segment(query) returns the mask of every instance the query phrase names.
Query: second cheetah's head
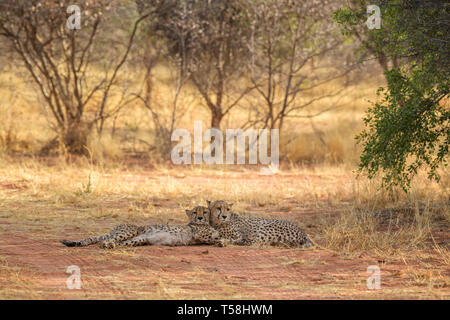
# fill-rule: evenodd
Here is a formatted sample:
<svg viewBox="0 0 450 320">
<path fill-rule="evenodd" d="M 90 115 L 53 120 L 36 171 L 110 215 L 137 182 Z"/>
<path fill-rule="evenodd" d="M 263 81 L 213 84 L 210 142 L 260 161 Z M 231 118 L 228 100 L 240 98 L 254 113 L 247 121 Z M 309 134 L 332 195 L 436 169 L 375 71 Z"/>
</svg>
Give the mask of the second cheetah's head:
<svg viewBox="0 0 450 320">
<path fill-rule="evenodd" d="M 201 206 L 198 206 L 191 210 L 186 210 L 186 213 L 189 219 L 189 223 L 200 224 L 204 224 L 208 225 L 209 224 L 210 216 L 210 212 L 209 208 Z"/>
<path fill-rule="evenodd" d="M 213 202 L 207 200 L 208 207 L 210 210 L 210 224 L 213 226 L 221 225 L 229 222 L 231 218 L 232 210 L 231 212 L 232 203 L 228 203 L 222 200 L 218 200 Z"/>
</svg>

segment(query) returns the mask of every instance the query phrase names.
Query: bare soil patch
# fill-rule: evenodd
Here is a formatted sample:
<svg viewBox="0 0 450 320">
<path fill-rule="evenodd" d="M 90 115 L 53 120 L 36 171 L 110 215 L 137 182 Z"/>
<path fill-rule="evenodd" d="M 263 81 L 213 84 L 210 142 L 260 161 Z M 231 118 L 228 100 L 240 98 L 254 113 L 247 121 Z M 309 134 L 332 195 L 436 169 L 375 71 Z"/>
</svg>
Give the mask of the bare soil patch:
<svg viewBox="0 0 450 320">
<path fill-rule="evenodd" d="M 29 293 L 33 292 L 34 298 L 51 299 L 117 298 L 122 299 L 153 298 L 177 298 L 188 297 L 196 299 L 207 298 L 301 299 L 376 298 L 425 298 L 448 297 L 448 288 L 431 292 L 424 286 L 412 287 L 407 278 L 408 267 L 402 263 L 378 261 L 374 258 L 366 257 L 346 259 L 326 250 L 306 250 L 271 248 L 237 247 L 220 248 L 211 246 L 174 247 L 144 247 L 111 251 L 104 251 L 95 246 L 84 248 L 66 248 L 59 244 L 56 239 L 32 240 L 23 236 L 3 235 L 0 239 L 0 254 L 11 265 L 22 268 L 21 277 L 29 286 L 10 298 L 30 298 Z M 366 271 L 369 265 L 379 265 L 382 271 L 382 288 L 378 290 L 367 290 L 366 280 L 369 275 Z M 66 273 L 67 267 L 72 265 L 80 266 L 82 286 L 80 290 L 69 290 L 65 285 L 70 274 Z"/>
</svg>

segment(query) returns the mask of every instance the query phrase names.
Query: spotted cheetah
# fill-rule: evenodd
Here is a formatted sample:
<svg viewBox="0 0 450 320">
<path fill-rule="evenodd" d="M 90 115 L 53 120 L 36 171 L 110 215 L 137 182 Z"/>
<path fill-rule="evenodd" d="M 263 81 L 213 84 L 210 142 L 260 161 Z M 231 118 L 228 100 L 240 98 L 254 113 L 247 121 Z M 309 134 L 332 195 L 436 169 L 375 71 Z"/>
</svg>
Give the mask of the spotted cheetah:
<svg viewBox="0 0 450 320">
<path fill-rule="evenodd" d="M 60 242 L 69 247 L 73 247 L 86 246 L 100 242 L 100 248 L 113 248 L 117 245 L 126 246 L 134 246 L 147 244 L 160 245 L 182 245 L 206 243 L 216 243 L 219 239 L 219 233 L 209 225 L 209 209 L 204 207 L 196 207 L 192 210 L 186 210 L 186 213 L 189 218 L 189 223 L 186 225 L 178 225 L 174 226 L 164 225 L 154 225 L 140 226 L 129 224 L 125 224 L 117 226 L 107 235 L 97 236 L 78 241 L 61 240 Z"/>
<path fill-rule="evenodd" d="M 149 244 L 154 245 L 179 246 L 185 245 L 208 244 L 216 244 L 221 246 L 219 232 L 209 225 L 209 220 L 210 210 L 205 207 L 199 206 L 191 210 L 185 210 L 189 218 L 189 224 L 185 225 L 170 226 L 168 225 L 156 225 L 150 226 L 146 232 L 126 241 L 117 243 L 120 246 L 136 246 Z"/>
<path fill-rule="evenodd" d="M 241 232 L 239 228 L 233 223 L 229 223 L 231 216 L 232 215 L 228 215 L 222 222 L 216 223 L 212 222 L 213 218 L 210 217 L 210 223 L 219 233 L 220 239 L 217 244 L 218 246 L 223 247 L 229 244 L 238 245 L 251 245 L 253 242 L 249 241 L 245 233 Z"/>
<path fill-rule="evenodd" d="M 210 224 L 219 231 L 221 237 L 233 240 L 236 239 L 242 239 L 237 243 L 246 245 L 253 244 L 274 245 L 279 244 L 283 244 L 294 247 L 300 247 L 304 248 L 313 246 L 313 244 L 304 231 L 294 224 L 288 221 L 244 216 L 239 215 L 231 210 L 232 204 L 221 200 L 212 202 L 207 200 L 208 207 L 211 211 L 210 216 Z"/>
</svg>

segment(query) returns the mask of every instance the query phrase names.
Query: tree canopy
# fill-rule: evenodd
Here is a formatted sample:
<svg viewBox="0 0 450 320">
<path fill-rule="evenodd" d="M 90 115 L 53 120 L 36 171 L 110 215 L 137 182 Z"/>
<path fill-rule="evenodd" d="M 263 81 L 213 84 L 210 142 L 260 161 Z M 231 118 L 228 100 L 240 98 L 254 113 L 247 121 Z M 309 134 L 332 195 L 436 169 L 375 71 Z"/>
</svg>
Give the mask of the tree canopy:
<svg viewBox="0 0 450 320">
<path fill-rule="evenodd" d="M 368 1 L 352 1 L 353 6 L 337 10 L 334 15 L 335 20 L 342 25 L 344 34 L 360 39 L 363 51 L 372 48 L 371 52 L 378 58 L 382 55 L 388 58 L 397 58 L 397 64 L 386 69 L 387 87 L 378 89 L 379 100 L 368 111 L 364 120 L 366 127 L 357 139 L 363 146 L 360 164 L 360 172 L 367 172 L 370 178 L 381 174 L 384 187 L 401 186 L 406 192 L 409 188 L 411 180 L 417 173 L 419 168 L 425 168 L 430 179 L 439 180 L 437 169 L 448 164 L 450 136 L 448 97 L 449 91 L 449 40 L 450 28 L 449 3 L 443 0 L 431 1 L 406 0 L 400 1 L 385 0 L 366 2 Z M 362 30 L 361 26 L 368 20 L 367 7 L 371 3 L 379 6 L 381 15 L 381 29 Z"/>
</svg>

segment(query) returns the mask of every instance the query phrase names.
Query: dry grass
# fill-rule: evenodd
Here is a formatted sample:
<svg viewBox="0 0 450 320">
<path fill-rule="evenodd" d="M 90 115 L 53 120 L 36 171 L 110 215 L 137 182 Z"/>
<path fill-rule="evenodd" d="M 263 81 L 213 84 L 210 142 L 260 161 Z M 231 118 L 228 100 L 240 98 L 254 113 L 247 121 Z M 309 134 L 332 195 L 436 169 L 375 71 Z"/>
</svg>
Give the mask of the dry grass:
<svg viewBox="0 0 450 320">
<path fill-rule="evenodd" d="M 131 250 L 96 251 L 94 261 L 98 267 L 92 265 L 85 271 L 86 291 L 96 292 L 96 285 L 111 283 L 110 291 L 96 293 L 97 298 L 112 298 L 123 296 L 148 299 L 159 298 L 250 298 L 257 289 L 258 297 L 267 297 L 262 292 L 282 291 L 307 292 L 312 297 L 361 296 L 360 287 L 365 285 L 363 281 L 333 277 L 335 262 L 321 258 L 321 247 L 339 257 L 360 264 L 361 255 L 392 262 L 397 261 L 401 268 L 392 276 L 400 282 L 380 293 L 375 297 L 441 297 L 450 279 L 445 270 L 449 257 L 448 247 L 439 236 L 430 238 L 436 228 L 448 228 L 448 212 L 439 208 L 447 199 L 439 185 L 418 180 L 414 198 L 400 193 L 391 198 L 386 194 L 380 194 L 373 185 L 362 177 L 356 180 L 346 165 L 324 165 L 283 169 L 274 177 L 261 176 L 256 169 L 236 168 L 221 169 L 204 166 L 174 167 L 162 166 L 143 171 L 142 166 L 128 166 L 119 163 L 115 166 L 101 166 L 84 159 L 68 164 L 64 158 L 38 159 L 20 159 L 3 157 L 0 162 L 0 234 L 25 236 L 32 241 L 57 245 L 56 240 L 63 237 L 82 237 L 105 233 L 117 223 L 185 223 L 184 208 L 205 203 L 205 199 L 226 199 L 235 203 L 236 211 L 243 214 L 288 219 L 302 226 L 319 245 L 319 249 L 306 259 L 303 254 L 290 257 L 277 256 L 276 264 L 282 269 L 303 268 L 310 270 L 325 267 L 328 273 L 311 277 L 323 279 L 319 286 L 289 280 L 273 279 L 265 290 L 257 280 L 241 281 L 224 273 L 210 273 L 214 265 L 203 267 L 181 263 L 189 268 L 174 281 L 171 275 L 157 270 L 170 270 L 180 262 L 168 252 L 162 256 L 144 256 L 141 251 Z M 21 278 L 14 275 L 21 270 L 4 264 L 0 278 L 8 283 L 7 290 L 2 292 L 4 298 L 25 296 L 38 298 L 44 295 L 45 285 L 31 281 L 29 276 Z M 380 207 L 399 208 L 410 207 L 413 211 L 403 211 L 390 219 L 374 214 Z M 96 274 L 106 264 L 118 272 Z M 215 289 L 207 293 L 201 288 L 210 287 L 213 282 Z M 65 292 L 79 298 L 87 297 L 79 293 Z M 151 270 L 137 268 L 136 265 L 152 266 Z M 254 268 L 264 270 L 267 266 L 255 264 Z M 71 248 L 58 248 L 66 253 L 71 254 Z M 253 248 L 253 250 L 272 250 L 269 248 Z M 197 289 L 189 289 L 193 283 Z M 7 263 L 10 257 L 3 256 Z"/>
<path fill-rule="evenodd" d="M 374 182 L 361 177 L 356 179 L 347 165 L 302 167 L 281 170 L 272 180 L 259 175 L 256 169 L 234 168 L 226 169 L 203 166 L 175 167 L 176 168 L 160 167 L 144 172 L 139 167 L 131 168 L 119 163 L 112 167 L 93 164 L 84 158 L 69 164 L 62 158 L 51 158 L 52 166 L 38 159 L 22 159 L 19 164 L 15 158 L 2 158 L 0 169 L 0 207 L 14 205 L 31 206 L 37 210 L 48 207 L 59 208 L 77 205 L 83 216 L 132 218 L 138 215 L 144 218 L 149 216 L 166 219 L 184 220 L 183 210 L 167 215 L 171 208 L 186 208 L 204 203 L 208 199 L 227 199 L 235 204 L 236 211 L 245 213 L 255 207 L 263 209 L 268 208 L 288 212 L 297 207 L 322 209 L 329 208 L 345 209 L 337 221 L 323 229 L 329 248 L 339 248 L 351 251 L 357 248 L 364 250 L 379 243 L 381 250 L 397 242 L 412 246 L 423 242 L 436 220 L 448 224 L 448 188 L 441 187 L 448 184 L 448 180 L 443 180 L 442 184 L 430 183 L 422 175 L 414 182 L 412 194 L 404 194 L 399 190 L 392 195 L 379 190 Z M 393 209 L 393 218 L 388 219 L 373 213 Z M 59 213 L 49 211 L 44 214 L 55 220 Z M 394 209 L 408 208 L 400 217 Z M 149 206 L 154 201 L 162 202 L 162 206 Z M 383 230 L 375 232 L 381 226 L 385 226 Z M 411 239 L 406 235 L 414 235 Z"/>
<path fill-rule="evenodd" d="M 39 298 L 39 294 L 36 291 L 35 283 L 24 273 L 30 273 L 26 268 L 12 265 L 9 264 L 6 258 L 0 256 L 0 299 L 9 299 L 20 298 L 25 293 L 30 299 L 34 299 Z"/>
<path fill-rule="evenodd" d="M 326 247 L 338 251 L 358 255 L 364 252 L 373 251 L 381 256 L 391 256 L 399 250 L 423 249 L 425 240 L 429 238 L 431 233 L 431 215 L 428 210 L 414 216 L 411 222 L 405 222 L 399 217 L 392 218 L 386 217 L 377 217 L 376 211 L 359 211 L 351 209 L 345 211 L 339 218 L 335 224 L 325 226 L 323 230 L 323 234 L 326 240 Z"/>
</svg>

